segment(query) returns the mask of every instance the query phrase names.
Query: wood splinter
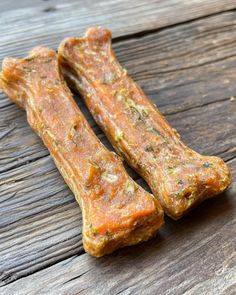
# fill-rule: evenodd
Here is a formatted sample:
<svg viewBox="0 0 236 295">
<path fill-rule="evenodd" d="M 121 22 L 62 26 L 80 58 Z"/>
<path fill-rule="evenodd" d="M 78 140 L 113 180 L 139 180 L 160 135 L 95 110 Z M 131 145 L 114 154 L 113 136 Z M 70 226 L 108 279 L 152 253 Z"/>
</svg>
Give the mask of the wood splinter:
<svg viewBox="0 0 236 295">
<path fill-rule="evenodd" d="M 57 56 L 55 52 L 49 49 L 40 47 L 32 50 L 29 56 L 23 59 L 6 58 L 3 62 L 3 70 L 0 74 L 0 87 L 10 98 L 14 102 L 26 110 L 28 121 L 34 131 L 40 136 L 52 155 L 56 165 L 79 203 L 82 211 L 83 221 L 83 241 L 85 250 L 92 255 L 99 256 L 109 253 L 120 247 L 135 244 L 148 239 L 154 235 L 163 223 L 163 211 L 158 201 L 133 181 L 124 169 L 121 159 L 114 153 L 107 150 L 95 135 L 81 112 L 74 101 L 69 89 L 62 78 L 59 70 Z"/>
<path fill-rule="evenodd" d="M 231 173 L 227 166 L 222 159 L 212 156 L 203 156 L 192 150 L 182 142 L 178 133 L 168 123 L 156 107 L 145 95 L 138 85 L 128 76 L 127 71 L 120 66 L 111 48 L 111 33 L 107 30 L 100 27 L 95 27 L 88 30 L 84 38 L 67 38 L 59 46 L 59 57 L 64 75 L 69 83 L 82 95 L 87 106 L 98 124 L 103 130 L 118 153 L 124 157 L 127 161 L 146 181 L 168 215 L 174 219 L 178 219 L 199 203 L 206 199 L 219 194 L 225 190 L 231 182 Z"/>
</svg>

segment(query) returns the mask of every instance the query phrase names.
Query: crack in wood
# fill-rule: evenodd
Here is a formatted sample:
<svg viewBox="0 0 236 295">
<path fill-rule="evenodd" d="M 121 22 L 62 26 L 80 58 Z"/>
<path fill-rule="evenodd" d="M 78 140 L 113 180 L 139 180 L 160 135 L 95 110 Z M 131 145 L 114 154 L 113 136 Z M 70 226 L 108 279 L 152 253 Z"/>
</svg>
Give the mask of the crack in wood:
<svg viewBox="0 0 236 295">
<path fill-rule="evenodd" d="M 120 36 L 114 37 L 112 40 L 113 43 L 119 43 L 128 40 L 130 41 L 132 39 L 139 39 L 143 37 L 164 31 L 174 28 L 176 29 L 179 26 L 181 26 L 189 24 L 202 20 L 207 19 L 210 17 L 212 17 L 220 15 L 231 12 L 235 12 L 236 10 L 236 9 L 229 9 L 227 10 L 226 10 L 214 13 L 210 13 L 205 15 L 194 18 L 176 23 L 171 24 L 160 28 L 149 29 L 134 33 L 132 33 Z"/>
<path fill-rule="evenodd" d="M 230 98 L 224 98 L 222 99 L 218 99 L 217 101 L 213 101 L 205 103 L 204 103 L 190 107 L 188 107 L 184 109 L 179 110 L 175 112 L 163 112 L 163 115 L 166 116 L 177 115 L 175 114 L 183 113 L 188 111 L 193 110 L 200 108 L 203 108 L 210 105 L 216 104 L 220 102 L 226 102 L 230 100 Z"/>
<path fill-rule="evenodd" d="M 231 54 L 233 55 L 226 56 L 218 59 L 214 59 L 214 60 L 201 63 L 198 63 L 198 64 L 186 67 L 181 67 L 183 68 L 176 69 L 165 71 L 159 71 L 158 74 L 168 74 L 181 71 L 197 68 L 204 66 L 209 65 L 220 62 L 221 61 L 222 61 L 236 57 L 236 54 Z"/>
<path fill-rule="evenodd" d="M 83 273 L 77 276 L 76 276 L 65 282 L 63 282 L 63 285 L 65 285 L 81 277 L 87 273 L 90 272 L 88 271 L 90 270 L 86 271 Z"/>
<path fill-rule="evenodd" d="M 0 133 L 0 140 L 1 140 L 13 131 L 17 126 L 17 125 L 13 123 L 14 124 L 12 124 L 7 128 L 5 129 L 8 129 Z"/>
</svg>

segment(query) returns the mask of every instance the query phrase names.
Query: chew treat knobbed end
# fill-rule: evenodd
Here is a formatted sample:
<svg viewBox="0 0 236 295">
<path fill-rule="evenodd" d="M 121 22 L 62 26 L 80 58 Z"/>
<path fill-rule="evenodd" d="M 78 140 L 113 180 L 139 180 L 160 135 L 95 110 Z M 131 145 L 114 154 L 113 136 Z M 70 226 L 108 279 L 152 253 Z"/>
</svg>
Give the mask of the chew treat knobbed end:
<svg viewBox="0 0 236 295">
<path fill-rule="evenodd" d="M 112 35 L 110 31 L 104 28 L 100 27 L 92 27 L 88 29 L 85 34 L 85 39 L 92 43 L 94 42 L 100 44 L 98 43 L 103 43 L 110 42 Z"/>
</svg>

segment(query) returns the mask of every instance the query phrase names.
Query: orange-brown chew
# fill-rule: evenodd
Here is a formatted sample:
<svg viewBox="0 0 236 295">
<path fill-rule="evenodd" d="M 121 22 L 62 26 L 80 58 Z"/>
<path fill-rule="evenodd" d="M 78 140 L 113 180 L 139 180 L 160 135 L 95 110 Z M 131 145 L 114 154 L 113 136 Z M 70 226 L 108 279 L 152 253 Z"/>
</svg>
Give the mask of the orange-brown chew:
<svg viewBox="0 0 236 295">
<path fill-rule="evenodd" d="M 111 48 L 111 33 L 103 28 L 97 27 L 88 30 L 84 38 L 69 38 L 63 41 L 59 48 L 59 59 L 65 76 L 69 82 L 83 97 L 94 118 L 103 130 L 115 148 L 127 161 L 147 182 L 163 207 L 166 213 L 174 219 L 178 219 L 198 203 L 222 192 L 228 187 L 231 181 L 231 174 L 225 163 L 219 158 L 200 155 L 183 144 L 178 133 L 169 124 L 134 81 L 128 76 L 127 71 L 120 66 Z"/>
<path fill-rule="evenodd" d="M 154 235 L 163 223 L 163 211 L 158 201 L 134 182 L 127 174 L 119 157 L 114 153 L 107 150 L 94 134 L 83 115 L 75 103 L 71 94 L 60 75 L 56 53 L 46 48 L 35 48 L 27 58 L 21 59 L 6 58 L 3 63 L 3 70 L 0 74 L 0 86 L 11 99 L 26 110 L 28 122 L 36 133 L 41 137 L 44 143 L 48 148 L 59 170 L 78 201 L 82 210 L 83 220 L 83 242 L 86 251 L 95 256 L 101 256 L 123 246 L 131 245 L 148 239 Z"/>
</svg>

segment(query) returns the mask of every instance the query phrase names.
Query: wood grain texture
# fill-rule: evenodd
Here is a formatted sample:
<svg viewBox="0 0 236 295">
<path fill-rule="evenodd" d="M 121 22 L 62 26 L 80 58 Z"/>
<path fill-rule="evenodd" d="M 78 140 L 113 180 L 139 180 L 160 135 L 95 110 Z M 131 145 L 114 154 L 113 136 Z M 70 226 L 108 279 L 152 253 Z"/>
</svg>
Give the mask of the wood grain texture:
<svg viewBox="0 0 236 295">
<path fill-rule="evenodd" d="M 236 55 L 229 58 L 229 52 L 234 53 L 236 40 L 236 12 L 230 12 L 175 27 L 141 37 L 116 43 L 114 48 L 120 61 L 128 70 L 131 75 L 139 84 L 165 115 L 186 111 L 194 107 L 200 107 L 211 103 L 227 101 L 230 96 L 236 95 L 235 73 L 236 61 Z M 0 142 L 1 151 L 0 160 L 0 171 L 5 171 L 13 167 L 18 166 L 48 154 L 47 150 L 34 134 L 30 130 L 23 112 L 10 102 L 3 94 L 0 122 L 0 137 L 4 137 Z M 79 105 L 98 135 L 100 131 L 86 109 L 81 99 L 77 99 Z M 214 150 L 205 150 L 197 146 L 192 147 L 204 153 L 214 154 Z M 219 129 L 217 123 L 222 124 L 218 117 L 212 126 L 217 133 Z M 231 117 L 221 114 L 228 120 L 233 121 L 232 115 L 236 105 L 231 103 L 232 110 Z M 235 147 L 234 127 L 227 142 L 232 139 Z M 179 130 L 184 136 L 184 130 Z M 231 148 L 227 145 L 225 149 Z M 216 152 L 223 152 L 222 149 Z M 13 129 L 14 125 L 18 128 Z"/>
<path fill-rule="evenodd" d="M 236 280 L 236 220 L 235 213 L 236 201 L 234 197 L 236 192 L 236 182 L 234 181 L 232 188 L 225 195 L 213 200 L 208 200 L 189 215 L 177 222 L 168 220 L 158 237 L 147 243 L 137 246 L 120 250 L 113 254 L 103 258 L 95 259 L 85 254 L 74 256 L 46 269 L 19 280 L 0 289 L 2 295 L 15 294 L 21 295 L 28 294 L 67 294 L 126 294 L 173 294 L 180 295 L 184 294 L 205 295 L 231 295 L 235 294 Z M 236 173 L 236 158 L 229 163 L 233 173 Z"/>
<path fill-rule="evenodd" d="M 87 27 L 95 25 L 99 25 L 106 26 L 113 31 L 115 37 L 125 36 L 136 33 L 158 29 L 197 18 L 236 8 L 236 4 L 235 0 L 197 0 L 193 1 L 185 0 L 140 0 L 130 1 L 122 0 L 74 1 L 41 1 L 37 0 L 36 4 L 32 5 L 32 1 L 26 0 L 17 2 L 14 0 L 2 0 L 0 6 L 0 21 L 1 31 L 0 36 L 1 40 L 0 47 L 0 62 L 4 56 L 9 55 L 17 56 L 24 55 L 34 46 L 41 45 L 57 48 L 58 45 L 62 38 L 82 34 Z"/>
<path fill-rule="evenodd" d="M 177 223 L 168 219 L 158 238 L 142 245 L 121 250 L 110 256 L 97 260 L 83 254 L 81 238 L 81 216 L 79 207 L 55 167 L 46 149 L 27 124 L 24 112 L 11 103 L 5 95 L 0 94 L 0 271 L 0 294 L 121 294 L 157 294 L 197 294 L 234 294 L 235 286 L 235 205 L 236 183 L 225 196 L 208 201 Z M 230 101 L 230 96 L 236 96 L 236 50 L 236 11 L 230 11 L 209 17 L 205 16 L 236 8 L 236 1 L 169 1 L 111 1 L 77 1 L 35 0 L 34 7 L 30 6 L 33 1 L 23 0 L 16 8 L 15 1 L 4 1 L 0 2 L 1 28 L 0 60 L 6 55 L 22 56 L 33 46 L 42 44 L 56 48 L 62 37 L 84 33 L 84 29 L 92 24 L 103 24 L 114 31 L 115 41 L 114 48 L 120 61 L 166 116 L 168 120 L 180 133 L 184 141 L 194 149 L 202 153 L 222 156 L 236 172 L 236 101 Z M 101 140 L 110 147 L 103 134 L 95 124 L 81 100 L 77 98 L 78 103 Z M 135 173 L 129 169 L 132 176 L 143 184 Z M 188 21 L 203 16 L 200 20 Z"/>
<path fill-rule="evenodd" d="M 62 178 L 57 170 L 49 156 L 23 166 L 0 175 L 1 190 L 0 205 L 1 218 L 0 223 L 1 257 L 0 270 L 0 285 L 11 281 L 20 276 L 23 276 L 39 269 L 49 265 L 66 257 L 83 252 L 81 231 L 82 225 L 82 219 L 80 210 L 72 194 L 66 186 Z"/>
<path fill-rule="evenodd" d="M 64 257 L 69 257 L 75 253 L 81 253 L 82 249 L 81 234 L 81 214 L 78 206 L 55 167 L 49 155 L 33 162 L 0 174 L 1 191 L 0 196 L 1 201 L 0 244 L 1 261 L 0 268 L 2 273 L 1 280 L 2 285 L 56 262 L 60 261 Z M 235 119 L 231 113 L 232 109 L 236 110 L 235 103 L 228 99 L 223 102 L 218 102 L 202 107 L 192 109 L 185 112 L 167 116 L 171 124 L 179 130 L 183 136 L 184 141 L 192 147 L 206 154 L 218 154 L 227 160 L 236 156 L 235 141 L 236 128 L 234 123 Z M 51 227 L 45 225 L 35 238 L 31 235 L 31 231 L 37 231 L 38 223 L 46 224 L 49 217 L 51 221 Z M 211 227 L 206 219 L 205 226 Z M 103 135 L 102 140 L 109 146 Z M 32 238 L 34 251 L 32 255 Z M 224 116 L 224 121 L 218 121 Z M 10 238 L 6 241 L 10 231 Z M 131 173 L 134 178 L 138 176 Z M 46 239 L 46 243 L 41 241 Z M 20 240 L 18 230 L 20 231 Z M 51 261 L 48 257 L 52 257 Z"/>
</svg>

